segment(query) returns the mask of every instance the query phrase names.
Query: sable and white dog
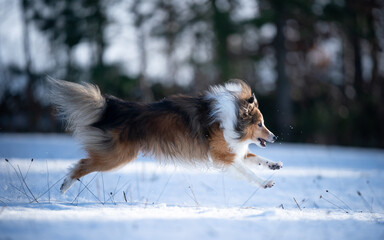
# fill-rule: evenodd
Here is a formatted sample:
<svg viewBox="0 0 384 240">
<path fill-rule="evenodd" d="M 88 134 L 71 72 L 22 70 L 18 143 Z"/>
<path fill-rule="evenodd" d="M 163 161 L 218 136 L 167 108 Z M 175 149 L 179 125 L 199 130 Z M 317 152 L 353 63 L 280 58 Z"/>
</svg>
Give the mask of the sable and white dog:
<svg viewBox="0 0 384 240">
<path fill-rule="evenodd" d="M 267 142 L 275 142 L 276 136 L 265 127 L 263 117 L 258 107 L 258 103 L 249 86 L 241 80 L 233 80 L 223 85 L 214 86 L 199 96 L 193 97 L 180 95 L 172 96 L 161 101 L 147 104 L 125 101 L 112 96 L 102 95 L 98 87 L 87 83 L 78 84 L 50 78 L 52 102 L 57 106 L 59 113 L 67 120 L 67 127 L 83 145 L 88 155 L 71 168 L 60 189 L 64 193 L 81 177 L 92 172 L 111 170 L 133 161 L 140 153 L 152 155 L 158 159 L 189 163 L 206 163 L 222 169 L 232 169 L 252 183 L 265 188 L 273 187 L 274 182 L 261 179 L 244 164 L 249 163 L 266 166 L 273 170 L 282 168 L 282 162 L 276 163 L 258 156 L 249 152 L 248 145 L 253 142 L 260 147 L 265 147 Z"/>
</svg>

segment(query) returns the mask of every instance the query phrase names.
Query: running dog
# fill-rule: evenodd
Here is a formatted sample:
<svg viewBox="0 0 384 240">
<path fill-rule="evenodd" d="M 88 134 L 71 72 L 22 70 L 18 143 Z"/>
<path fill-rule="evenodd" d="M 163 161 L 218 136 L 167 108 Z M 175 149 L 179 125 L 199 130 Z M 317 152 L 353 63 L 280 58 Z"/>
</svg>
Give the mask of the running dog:
<svg viewBox="0 0 384 240">
<path fill-rule="evenodd" d="M 281 162 L 273 162 L 249 152 L 248 145 L 254 143 L 260 147 L 266 147 L 266 142 L 275 142 L 276 136 L 265 127 L 263 116 L 258 107 L 258 102 L 250 88 L 243 80 L 232 80 L 223 85 L 212 86 L 209 90 L 195 97 L 181 95 L 177 95 L 166 98 L 161 101 L 147 104 L 125 101 L 115 97 L 101 94 L 97 86 L 87 83 L 80 84 L 48 78 L 51 91 L 52 102 L 56 105 L 59 114 L 63 116 L 67 124 L 67 128 L 82 144 L 87 153 L 87 157 L 78 161 L 70 170 L 60 189 L 63 194 L 81 177 L 95 171 L 108 171 L 124 165 L 134 160 L 141 153 L 150 155 L 160 160 L 197 164 L 202 163 L 226 170 L 232 169 L 250 182 L 264 188 L 270 188 L 275 184 L 272 180 L 266 181 L 259 177 L 245 165 L 248 163 L 265 166 L 273 170 L 279 169 L 283 166 Z"/>
</svg>

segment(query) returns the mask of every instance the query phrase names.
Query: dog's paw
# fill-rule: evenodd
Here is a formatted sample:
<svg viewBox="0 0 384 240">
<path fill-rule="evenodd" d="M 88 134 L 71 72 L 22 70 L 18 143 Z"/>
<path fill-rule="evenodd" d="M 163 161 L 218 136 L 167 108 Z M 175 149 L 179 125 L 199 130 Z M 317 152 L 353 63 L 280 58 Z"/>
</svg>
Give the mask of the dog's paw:
<svg viewBox="0 0 384 240">
<path fill-rule="evenodd" d="M 275 183 L 273 180 L 269 180 L 271 181 L 267 181 L 264 185 L 264 189 L 273 187 Z"/>
<path fill-rule="evenodd" d="M 282 162 L 278 162 L 276 163 L 272 162 L 268 164 L 268 167 L 272 170 L 277 170 L 282 168 L 283 167 L 283 163 Z"/>
<path fill-rule="evenodd" d="M 76 182 L 76 179 L 73 179 L 68 176 L 64 179 L 64 180 L 60 188 L 60 190 L 62 194 L 63 196 L 69 188 Z"/>
</svg>

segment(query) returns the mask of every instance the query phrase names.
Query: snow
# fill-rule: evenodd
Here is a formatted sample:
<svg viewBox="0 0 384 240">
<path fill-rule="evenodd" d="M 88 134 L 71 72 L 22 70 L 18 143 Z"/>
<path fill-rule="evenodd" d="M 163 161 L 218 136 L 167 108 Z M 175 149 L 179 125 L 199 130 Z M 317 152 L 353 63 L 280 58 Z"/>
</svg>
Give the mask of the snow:
<svg viewBox="0 0 384 240">
<path fill-rule="evenodd" d="M 382 184 L 384 177 L 384 150 L 296 144 L 269 144 L 265 150 L 251 145 L 251 151 L 274 161 L 283 161 L 284 169 L 274 171 L 253 167 L 264 179 L 273 179 L 277 184 L 272 189 L 260 189 L 226 173 L 213 169 L 188 168 L 180 166 L 162 165 L 147 157 L 141 155 L 138 160 L 116 171 L 105 173 L 94 173 L 84 177 L 71 188 L 64 197 L 60 194 L 59 187 L 68 167 L 85 155 L 78 144 L 68 135 L 22 134 L 0 134 L 0 239 L 119 239 L 220 239 L 384 239 L 384 191 Z"/>
</svg>

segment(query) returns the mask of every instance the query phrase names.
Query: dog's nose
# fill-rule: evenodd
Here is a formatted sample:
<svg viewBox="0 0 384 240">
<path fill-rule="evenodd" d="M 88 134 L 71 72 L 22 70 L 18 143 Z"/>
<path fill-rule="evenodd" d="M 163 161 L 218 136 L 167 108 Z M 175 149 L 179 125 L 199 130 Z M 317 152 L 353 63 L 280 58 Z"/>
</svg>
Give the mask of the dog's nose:
<svg viewBox="0 0 384 240">
<path fill-rule="evenodd" d="M 274 143 L 277 139 L 277 138 L 273 133 L 269 131 L 269 137 L 267 139 L 268 142 Z"/>
</svg>

